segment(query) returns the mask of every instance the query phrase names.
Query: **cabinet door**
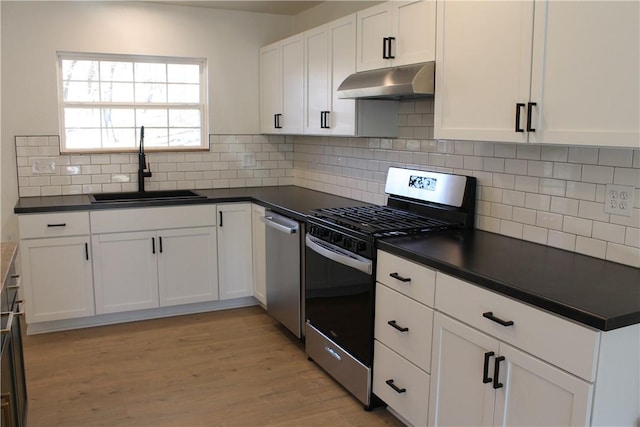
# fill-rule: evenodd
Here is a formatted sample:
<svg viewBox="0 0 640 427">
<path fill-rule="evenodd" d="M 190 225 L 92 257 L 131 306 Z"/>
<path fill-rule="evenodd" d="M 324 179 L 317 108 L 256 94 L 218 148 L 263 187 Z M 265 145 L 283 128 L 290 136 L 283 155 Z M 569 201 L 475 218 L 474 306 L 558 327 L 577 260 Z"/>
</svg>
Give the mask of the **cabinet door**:
<svg viewBox="0 0 640 427">
<path fill-rule="evenodd" d="M 282 117 L 280 118 L 281 132 L 289 134 L 303 134 L 304 83 L 303 85 L 304 66 L 303 38 L 300 34 L 286 39 L 281 42 L 282 96 Z"/>
<path fill-rule="evenodd" d="M 419 0 L 408 2 L 391 2 L 393 9 L 393 32 L 396 38 L 392 43 L 393 66 L 412 64 L 435 60 L 436 20 L 436 0 Z"/>
<path fill-rule="evenodd" d="M 158 247 L 158 277 L 160 306 L 165 306 L 218 300 L 217 252 L 216 231 L 214 227 L 162 230 L 157 231 Z"/>
<path fill-rule="evenodd" d="M 435 96 L 435 117 L 434 130 L 435 138 L 498 141 L 523 142 L 527 140 L 526 132 L 516 132 L 516 103 L 527 103 L 529 98 L 531 63 L 531 51 L 533 20 L 533 2 L 524 0 L 487 2 L 445 1 L 438 3 L 437 20 L 436 74 L 437 88 Z M 525 125 L 526 110 L 522 108 L 521 127 Z"/>
<path fill-rule="evenodd" d="M 217 206 L 218 214 L 218 229 L 217 233 L 218 245 L 219 295 L 221 300 L 244 297 L 253 295 L 253 273 L 251 223 L 251 203 L 235 203 L 233 204 L 222 204 Z"/>
<path fill-rule="evenodd" d="M 339 135 L 352 136 L 356 134 L 356 101 L 352 99 L 340 99 L 337 95 L 337 89 L 345 79 L 356 71 L 356 15 L 352 14 L 328 24 L 329 47 L 331 63 L 329 92 L 331 96 L 331 107 L 328 119 L 329 131 L 332 135 Z"/>
<path fill-rule="evenodd" d="M 531 94 L 531 100 L 538 104 L 533 113 L 537 131 L 530 133 L 530 141 L 569 144 L 639 147 L 640 133 L 640 3 L 636 1 L 598 1 L 578 2 L 536 1 Z"/>
<path fill-rule="evenodd" d="M 68 237 L 44 239 L 22 240 L 21 245 L 22 270 L 25 291 L 26 317 L 27 323 L 57 320 L 89 316 L 95 315 L 92 277 L 91 254 L 89 250 L 89 236 Z"/>
<path fill-rule="evenodd" d="M 593 388 L 590 383 L 573 376 L 506 344 L 500 343 L 500 355 L 505 358 L 500 369 L 499 379 L 503 386 L 497 390 L 495 413 L 495 425 L 508 426 L 589 426 Z"/>
<path fill-rule="evenodd" d="M 492 426 L 495 398 L 495 393 L 490 383 L 482 383 L 486 364 L 488 369 L 487 375 L 493 372 L 494 357 L 489 356 L 488 352 L 498 353 L 499 342 L 491 337 L 437 312 L 434 317 L 432 366 L 429 411 L 429 426 Z"/>
<path fill-rule="evenodd" d="M 390 60 L 383 58 L 383 47 L 384 39 L 391 36 L 391 24 L 392 22 L 390 1 L 385 3 L 357 12 L 357 54 L 356 67 L 358 72 L 363 71 L 382 68 L 390 66 Z"/>
<path fill-rule="evenodd" d="M 265 215 L 265 208 L 258 205 L 252 205 L 252 243 L 253 265 L 253 289 L 255 298 L 266 307 L 267 306 L 266 287 L 266 233 L 265 224 L 259 219 Z"/>
<path fill-rule="evenodd" d="M 274 133 L 281 131 L 275 128 L 276 114 L 282 114 L 282 73 L 280 67 L 280 43 L 274 43 L 260 49 L 260 111 L 261 117 L 260 124 L 262 133 Z"/>
<path fill-rule="evenodd" d="M 329 108 L 328 102 L 329 98 L 330 61 L 327 28 L 325 25 L 308 31 L 304 33 L 304 52 L 305 56 L 304 67 L 304 74 L 305 78 L 304 93 L 305 104 L 304 115 L 304 133 L 319 135 L 328 133 L 328 129 L 324 126 L 324 117 Z"/>
<path fill-rule="evenodd" d="M 159 248 L 155 232 L 132 232 L 128 233 L 98 234 L 92 236 L 94 279 L 95 286 L 96 314 L 102 314 L 158 307 L 157 252 Z"/>
</svg>

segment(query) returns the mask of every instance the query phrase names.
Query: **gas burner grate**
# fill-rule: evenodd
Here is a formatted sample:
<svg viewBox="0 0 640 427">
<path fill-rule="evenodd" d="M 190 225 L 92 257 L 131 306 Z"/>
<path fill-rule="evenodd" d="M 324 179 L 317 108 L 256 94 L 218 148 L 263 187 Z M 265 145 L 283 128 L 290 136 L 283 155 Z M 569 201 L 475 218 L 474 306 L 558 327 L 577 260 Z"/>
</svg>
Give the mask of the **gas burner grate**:
<svg viewBox="0 0 640 427">
<path fill-rule="evenodd" d="M 320 209 L 313 212 L 313 216 L 346 228 L 378 236 L 412 233 L 430 230 L 455 227 L 459 224 L 422 216 L 413 212 L 394 208 L 387 206 L 362 206 L 360 207 L 332 208 Z"/>
</svg>

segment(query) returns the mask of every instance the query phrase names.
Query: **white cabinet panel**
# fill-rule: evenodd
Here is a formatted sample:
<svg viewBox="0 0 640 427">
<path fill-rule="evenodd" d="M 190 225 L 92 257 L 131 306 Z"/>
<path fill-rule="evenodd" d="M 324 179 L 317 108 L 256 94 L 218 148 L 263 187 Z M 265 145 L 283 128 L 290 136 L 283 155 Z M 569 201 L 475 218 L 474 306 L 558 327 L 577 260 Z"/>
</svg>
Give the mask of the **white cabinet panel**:
<svg viewBox="0 0 640 427">
<path fill-rule="evenodd" d="M 253 270 L 251 228 L 252 216 L 250 203 L 232 203 L 217 205 L 219 219 L 217 233 L 218 249 L 219 295 L 221 300 L 244 297 L 253 295 Z"/>
<path fill-rule="evenodd" d="M 163 230 L 158 231 L 159 254 L 158 259 L 158 277 L 160 306 L 164 306 L 218 300 L 217 248 L 215 228 L 211 227 Z"/>
<path fill-rule="evenodd" d="M 31 323 L 90 316 L 95 314 L 91 263 L 90 259 L 92 255 L 89 249 L 89 236 L 21 240 L 20 244 L 27 323 Z"/>
<path fill-rule="evenodd" d="M 254 296 L 262 305 L 267 306 L 266 285 L 266 233 L 265 224 L 259 219 L 265 215 L 265 208 L 254 203 L 252 206 L 252 236 L 253 270 L 253 286 Z"/>
</svg>

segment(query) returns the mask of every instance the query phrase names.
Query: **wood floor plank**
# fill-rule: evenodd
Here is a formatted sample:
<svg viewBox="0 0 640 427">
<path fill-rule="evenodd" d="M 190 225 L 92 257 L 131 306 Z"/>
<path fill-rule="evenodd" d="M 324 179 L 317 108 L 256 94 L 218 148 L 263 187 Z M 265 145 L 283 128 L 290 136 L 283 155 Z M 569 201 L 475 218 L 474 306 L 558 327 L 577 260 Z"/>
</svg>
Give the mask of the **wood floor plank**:
<svg viewBox="0 0 640 427">
<path fill-rule="evenodd" d="M 403 426 L 400 422 L 383 409 L 366 412 L 360 403 L 307 358 L 299 342 L 286 333 L 258 307 L 237 309 L 24 337 L 26 371 L 29 396 L 28 427 L 152 426 L 156 427 L 245 426 L 325 426 L 348 427 Z"/>
</svg>

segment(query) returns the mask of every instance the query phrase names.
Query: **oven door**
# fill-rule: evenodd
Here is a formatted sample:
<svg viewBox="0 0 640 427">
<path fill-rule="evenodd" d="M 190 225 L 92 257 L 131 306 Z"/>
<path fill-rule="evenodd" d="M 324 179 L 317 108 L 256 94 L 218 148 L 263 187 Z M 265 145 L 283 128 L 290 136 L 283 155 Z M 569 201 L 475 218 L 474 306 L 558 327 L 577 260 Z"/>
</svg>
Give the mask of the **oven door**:
<svg viewBox="0 0 640 427">
<path fill-rule="evenodd" d="M 373 330 L 374 290 L 373 261 L 362 257 L 307 234 L 305 240 L 306 251 L 305 270 L 305 310 L 307 322 L 366 366 L 370 367 L 372 362 L 372 338 Z"/>
</svg>

